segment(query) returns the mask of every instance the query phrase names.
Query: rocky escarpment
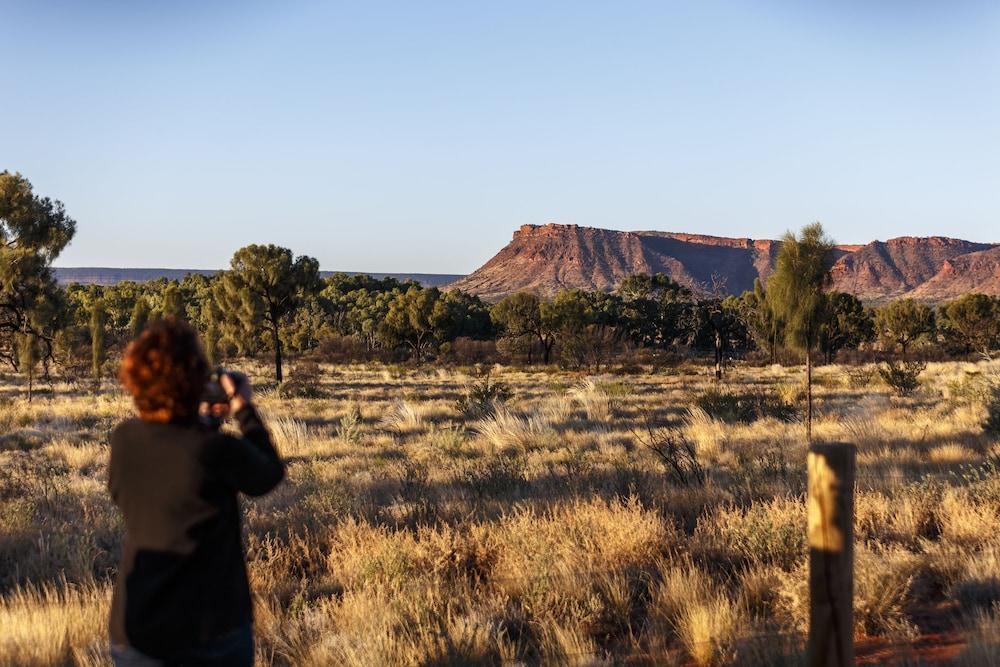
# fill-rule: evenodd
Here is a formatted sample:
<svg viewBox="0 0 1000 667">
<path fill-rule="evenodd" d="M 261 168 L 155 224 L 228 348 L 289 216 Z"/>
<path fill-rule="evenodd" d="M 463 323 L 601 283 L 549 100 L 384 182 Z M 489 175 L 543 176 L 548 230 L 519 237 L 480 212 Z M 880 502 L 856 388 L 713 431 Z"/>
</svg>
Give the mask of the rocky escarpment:
<svg viewBox="0 0 1000 667">
<path fill-rule="evenodd" d="M 700 294 L 719 292 L 735 295 L 752 288 L 755 279 L 767 280 L 774 268 L 780 241 L 654 231 L 626 232 L 569 225 L 550 224 L 541 226 L 525 225 L 515 232 L 510 243 L 478 270 L 453 285 L 492 300 L 521 290 L 549 296 L 564 288 L 610 290 L 625 277 L 638 273 L 664 273 Z M 907 295 L 928 300 L 944 300 L 972 290 L 1000 295 L 1000 246 L 940 237 L 921 238 L 905 237 L 858 246 L 837 246 L 832 274 L 835 289 L 852 293 L 871 303 Z"/>
</svg>

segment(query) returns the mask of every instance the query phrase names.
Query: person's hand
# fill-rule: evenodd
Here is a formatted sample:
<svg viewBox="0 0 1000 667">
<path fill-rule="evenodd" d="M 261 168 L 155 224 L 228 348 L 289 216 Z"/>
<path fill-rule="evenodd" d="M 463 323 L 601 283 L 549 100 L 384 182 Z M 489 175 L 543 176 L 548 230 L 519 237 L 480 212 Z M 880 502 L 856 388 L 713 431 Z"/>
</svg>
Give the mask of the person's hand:
<svg viewBox="0 0 1000 667">
<path fill-rule="evenodd" d="M 242 408 L 252 404 L 252 387 L 249 378 L 243 374 L 231 372 L 227 372 L 220 375 L 219 380 L 221 386 L 229 397 L 230 414 L 234 415 L 239 412 Z"/>
</svg>

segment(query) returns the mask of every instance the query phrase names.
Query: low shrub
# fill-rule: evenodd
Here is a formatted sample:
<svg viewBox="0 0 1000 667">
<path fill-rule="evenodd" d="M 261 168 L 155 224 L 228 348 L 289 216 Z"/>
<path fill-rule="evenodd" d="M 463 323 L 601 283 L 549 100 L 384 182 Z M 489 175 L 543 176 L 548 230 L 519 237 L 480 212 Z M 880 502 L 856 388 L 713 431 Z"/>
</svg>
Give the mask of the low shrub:
<svg viewBox="0 0 1000 667">
<path fill-rule="evenodd" d="M 368 360 L 374 356 L 362 340 L 355 336 L 343 336 L 334 334 L 322 338 L 314 349 L 310 351 L 310 357 L 315 360 L 327 363 L 348 363 L 360 360 Z"/>
<path fill-rule="evenodd" d="M 845 374 L 848 386 L 853 389 L 864 389 L 870 387 L 874 382 L 877 375 L 876 367 L 866 364 L 857 366 L 850 366 L 845 370 Z"/>
<path fill-rule="evenodd" d="M 465 337 L 460 337 L 452 342 L 443 344 L 441 354 L 452 362 L 460 364 L 473 364 L 490 363 L 496 361 L 498 357 L 496 342 L 491 340 L 477 340 Z"/>
<path fill-rule="evenodd" d="M 728 423 L 750 423 L 769 416 L 784 421 L 791 421 L 796 417 L 796 407 L 777 396 L 761 390 L 739 391 L 710 388 L 695 399 L 695 405 L 714 419 Z"/>
<path fill-rule="evenodd" d="M 683 485 L 702 485 L 706 479 L 706 472 L 698 458 L 696 445 L 681 432 L 674 429 L 655 426 L 650 416 L 645 416 L 645 428 L 633 430 L 632 435 L 642 446 L 655 456 L 663 466 L 668 476 L 677 483 Z"/>
<path fill-rule="evenodd" d="M 790 571 L 803 561 L 808 553 L 805 533 L 802 529 L 806 518 L 806 507 L 800 500 L 791 497 L 779 498 L 745 507 L 734 506 L 722 506 L 710 511 L 700 518 L 694 534 L 695 544 L 704 555 L 723 560 L 731 559 L 748 563 L 763 564 Z"/>
<path fill-rule="evenodd" d="M 978 372 L 965 372 L 959 377 L 948 381 L 943 389 L 944 397 L 956 404 L 979 405 L 989 404 L 992 386 L 988 379 Z"/>
<path fill-rule="evenodd" d="M 346 414 L 340 418 L 339 422 L 335 430 L 336 437 L 344 442 L 354 444 L 360 441 L 363 420 L 363 416 L 359 406 L 353 403 Z"/>
<path fill-rule="evenodd" d="M 470 462 L 462 469 L 459 483 L 480 498 L 493 498 L 503 496 L 511 493 L 525 483 L 527 471 L 527 461 L 523 456 L 495 453 L 478 460 Z"/>
<path fill-rule="evenodd" d="M 327 392 L 322 388 L 321 383 L 322 372 L 318 364 L 314 362 L 303 362 L 296 365 L 290 374 L 288 379 L 282 382 L 278 387 L 278 395 L 283 398 L 301 398 L 314 399 L 327 397 Z"/>
<path fill-rule="evenodd" d="M 482 380 L 469 386 L 464 395 L 456 401 L 455 409 L 467 419 L 482 419 L 495 414 L 498 409 L 506 405 L 513 396 L 513 390 L 505 383 L 501 381 L 491 382 L 488 373 Z"/>
<path fill-rule="evenodd" d="M 457 425 L 452 425 L 442 428 L 435 428 L 428 435 L 428 441 L 431 446 L 448 457 L 453 458 L 457 458 L 463 455 L 466 438 L 466 433 L 465 429 Z"/>
<path fill-rule="evenodd" d="M 896 362 L 888 359 L 879 367 L 878 372 L 882 379 L 897 395 L 902 397 L 909 396 L 920 387 L 920 375 L 926 368 L 926 362 L 917 361 Z"/>
<path fill-rule="evenodd" d="M 919 568 L 919 560 L 914 554 L 902 549 L 885 547 L 876 543 L 870 546 L 857 546 L 855 553 L 855 578 L 854 599 L 855 637 L 870 637 L 888 634 L 904 633 L 913 627 L 906 610 L 915 577 Z M 809 588 L 808 561 L 804 558 L 793 571 L 781 571 L 777 605 L 787 624 L 801 632 L 809 631 Z"/>
</svg>

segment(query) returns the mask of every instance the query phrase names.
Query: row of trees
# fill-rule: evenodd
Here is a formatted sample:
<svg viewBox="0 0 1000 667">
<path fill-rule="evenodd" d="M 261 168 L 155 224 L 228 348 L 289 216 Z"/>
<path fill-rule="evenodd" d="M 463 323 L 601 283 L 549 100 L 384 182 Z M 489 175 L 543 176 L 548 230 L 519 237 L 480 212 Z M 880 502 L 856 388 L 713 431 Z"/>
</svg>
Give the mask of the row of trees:
<svg viewBox="0 0 1000 667">
<path fill-rule="evenodd" d="M 664 275 L 626 277 L 612 292 L 565 290 L 548 299 L 520 292 L 491 305 L 461 291 L 422 287 L 417 283 L 340 274 L 321 280 L 317 260 L 273 245 L 251 245 L 236 251 L 227 270 L 211 277 L 193 274 L 180 281 L 124 282 L 111 286 L 73 285 L 61 290 L 52 276 L 51 263 L 74 235 L 75 225 L 59 202 L 36 196 L 23 176 L 0 173 L 0 360 L 32 382 L 38 370 L 47 375 L 54 363 L 72 375 L 100 377 L 106 361 L 113 358 L 153 319 L 169 316 L 184 318 L 199 329 L 212 359 L 272 355 L 277 382 L 284 379 L 284 359 L 288 353 L 340 359 L 413 359 L 446 358 L 473 360 L 477 356 L 598 368 L 623 352 L 641 350 L 645 354 L 710 352 L 719 377 L 728 358 L 755 352 L 773 363 L 791 350 L 803 351 L 810 372 L 815 352 L 830 363 L 841 350 L 867 348 L 912 355 L 914 347 L 928 342 L 957 355 L 1000 348 L 1000 300 L 980 294 L 966 295 L 936 309 L 908 299 L 869 309 L 851 294 L 828 291 L 833 246 L 818 223 L 784 239 L 773 276 L 740 296 L 725 296 L 725 286 L 718 282 L 698 295 Z"/>
<path fill-rule="evenodd" d="M 215 358 L 273 354 L 276 380 L 282 380 L 285 353 L 340 354 L 342 358 L 426 359 L 455 356 L 456 349 L 473 341 L 495 342 L 497 354 L 507 359 L 598 368 L 619 353 L 636 350 L 668 352 L 709 351 L 720 375 L 726 359 L 758 350 L 772 363 L 790 349 L 811 349 L 831 363 L 841 350 L 865 348 L 899 352 L 904 358 L 918 345 L 931 344 L 958 355 L 989 351 L 1000 344 L 1000 300 L 972 293 L 936 309 L 907 299 L 868 309 L 855 296 L 821 289 L 809 298 L 790 294 L 779 267 L 766 292 L 760 283 L 742 296 L 699 298 L 664 275 L 627 277 L 612 293 L 568 289 L 547 300 L 530 293 L 516 293 L 492 305 L 460 291 L 425 288 L 415 283 L 340 274 L 320 280 L 316 261 L 273 246 L 248 246 L 235 253 L 230 269 L 212 278 L 193 274 L 181 281 L 125 282 L 113 286 L 71 285 L 64 294 L 70 322 L 56 339 L 56 352 L 76 359 L 89 347 L 98 361 L 119 350 L 152 319 L 170 315 L 187 319 L 201 330 L 209 353 Z M 796 266 L 787 275 L 803 275 Z"/>
</svg>

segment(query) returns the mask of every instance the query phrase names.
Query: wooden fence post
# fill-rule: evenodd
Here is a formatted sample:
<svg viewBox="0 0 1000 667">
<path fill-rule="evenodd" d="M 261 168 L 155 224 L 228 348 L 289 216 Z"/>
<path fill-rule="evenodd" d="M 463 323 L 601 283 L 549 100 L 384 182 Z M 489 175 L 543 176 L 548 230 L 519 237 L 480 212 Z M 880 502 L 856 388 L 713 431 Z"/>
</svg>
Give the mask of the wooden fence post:
<svg viewBox="0 0 1000 667">
<path fill-rule="evenodd" d="M 846 667 L 854 663 L 853 622 L 853 535 L 856 447 L 850 444 L 812 444 L 808 456 L 808 539 L 810 551 L 809 574 L 810 596 L 810 625 L 808 645 L 808 665 L 815 667 Z"/>
</svg>

